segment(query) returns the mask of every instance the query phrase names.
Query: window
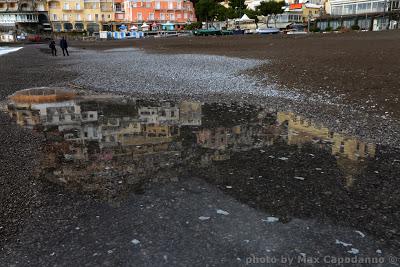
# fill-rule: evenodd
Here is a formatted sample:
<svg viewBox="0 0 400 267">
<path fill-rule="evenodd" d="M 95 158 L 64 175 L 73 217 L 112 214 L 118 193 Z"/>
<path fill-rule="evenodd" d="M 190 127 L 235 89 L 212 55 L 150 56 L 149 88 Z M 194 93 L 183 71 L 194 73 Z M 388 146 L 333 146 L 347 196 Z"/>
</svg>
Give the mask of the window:
<svg viewBox="0 0 400 267">
<path fill-rule="evenodd" d="M 57 15 L 56 14 L 52 14 L 52 17 L 53 21 L 57 21 L 58 19 Z"/>
<path fill-rule="evenodd" d="M 179 0 L 177 3 L 177 9 L 181 9 L 182 8 L 182 4 Z"/>
<path fill-rule="evenodd" d="M 175 20 L 175 16 L 174 13 L 170 13 L 169 16 L 169 17 L 171 20 Z"/>
<path fill-rule="evenodd" d="M 63 21 L 68 21 L 68 15 L 67 14 L 63 14 Z"/>
<path fill-rule="evenodd" d="M 132 2 L 132 7 L 135 8 L 137 7 L 137 3 L 135 1 L 133 4 Z"/>
<path fill-rule="evenodd" d="M 146 8 L 151 8 L 151 3 L 149 2 L 146 3 Z"/>
<path fill-rule="evenodd" d="M 155 9 L 160 9 L 160 2 L 156 2 L 155 5 Z"/>
<path fill-rule="evenodd" d="M 76 3 L 76 10 L 80 10 L 81 8 L 80 7 L 80 3 Z"/>
<path fill-rule="evenodd" d="M 64 3 L 64 8 L 65 10 L 69 10 L 69 3 Z"/>
<path fill-rule="evenodd" d="M 342 12 L 343 7 L 341 6 L 336 6 L 332 7 L 332 14 L 335 15 L 342 15 L 343 10 Z"/>
<path fill-rule="evenodd" d="M 154 13 L 149 13 L 149 20 L 154 20 Z"/>
<path fill-rule="evenodd" d="M 172 2 L 168 2 L 168 9 L 173 9 L 173 3 Z"/>
<path fill-rule="evenodd" d="M 181 19 L 182 17 L 183 16 L 179 13 L 179 15 L 178 13 L 176 17 L 178 18 L 176 19 Z"/>
<path fill-rule="evenodd" d="M 99 17 L 99 15 L 97 14 L 95 14 L 95 20 L 98 21 Z"/>
<path fill-rule="evenodd" d="M 87 20 L 90 21 L 94 20 L 92 18 L 92 14 L 88 14 L 87 16 Z"/>
<path fill-rule="evenodd" d="M 137 19 L 138 21 L 142 21 L 143 19 L 142 14 L 143 13 L 139 12 L 137 14 Z"/>
<path fill-rule="evenodd" d="M 184 19 L 187 19 L 188 17 L 188 15 L 185 11 L 184 15 Z"/>
<path fill-rule="evenodd" d="M 81 20 L 81 15 L 79 14 L 76 15 L 76 20 L 79 21 Z"/>
<path fill-rule="evenodd" d="M 160 15 L 160 20 L 165 20 L 165 15 L 166 14 L 162 13 Z"/>
</svg>

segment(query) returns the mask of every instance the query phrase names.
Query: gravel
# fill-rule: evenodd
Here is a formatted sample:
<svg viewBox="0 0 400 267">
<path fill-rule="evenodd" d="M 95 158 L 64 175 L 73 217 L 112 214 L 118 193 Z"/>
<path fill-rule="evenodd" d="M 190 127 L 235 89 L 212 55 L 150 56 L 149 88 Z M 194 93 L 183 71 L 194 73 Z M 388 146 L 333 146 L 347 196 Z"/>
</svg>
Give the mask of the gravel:
<svg viewBox="0 0 400 267">
<path fill-rule="evenodd" d="M 177 55 L 155 54 L 149 54 L 134 48 L 123 48 L 103 51 L 88 51 L 80 56 L 79 62 L 85 62 L 85 69 L 79 64 L 70 67 L 81 75 L 73 83 L 77 85 L 93 89 L 120 92 L 154 94 L 173 94 L 196 95 L 212 93 L 252 93 L 257 95 L 294 98 L 296 94 L 276 90 L 273 83 L 267 86 L 260 80 L 255 79 L 243 72 L 269 62 L 264 60 L 232 58 L 221 56 L 186 54 Z"/>
<path fill-rule="evenodd" d="M 389 116 L 383 117 L 379 114 L 365 112 L 352 105 L 342 103 L 340 96 L 332 97 L 328 95 L 312 94 L 303 95 L 300 91 L 279 88 L 267 75 L 252 76 L 252 70 L 265 69 L 266 65 L 271 63 L 267 60 L 247 59 L 214 55 L 194 54 L 171 54 L 147 53 L 140 49 L 132 48 L 117 48 L 106 50 L 92 50 L 74 49 L 71 54 L 76 56 L 62 69 L 68 73 L 77 73 L 77 78 L 73 80 L 72 84 L 88 89 L 103 92 L 110 92 L 145 96 L 152 95 L 157 98 L 182 97 L 194 98 L 205 102 L 221 101 L 226 102 L 243 101 L 266 105 L 272 109 L 284 111 L 291 110 L 325 125 L 335 131 L 345 131 L 350 134 L 358 136 L 368 141 L 384 144 L 398 145 L 399 122 Z"/>
</svg>

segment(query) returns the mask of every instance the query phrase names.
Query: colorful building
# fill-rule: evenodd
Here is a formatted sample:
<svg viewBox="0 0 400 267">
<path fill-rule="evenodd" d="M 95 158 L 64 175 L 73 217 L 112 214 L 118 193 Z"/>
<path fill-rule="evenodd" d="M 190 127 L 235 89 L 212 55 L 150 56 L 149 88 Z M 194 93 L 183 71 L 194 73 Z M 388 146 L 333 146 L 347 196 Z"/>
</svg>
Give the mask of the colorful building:
<svg viewBox="0 0 400 267">
<path fill-rule="evenodd" d="M 51 22 L 52 22 L 53 30 L 57 32 L 64 31 L 80 31 L 97 32 L 101 30 L 110 30 L 114 16 L 114 4 L 113 0 L 75 0 L 71 1 L 67 0 L 51 0 L 48 4 L 48 10 Z"/>
<path fill-rule="evenodd" d="M 145 0 L 141 1 L 137 0 L 129 0 L 124 2 L 126 19 L 134 25 L 139 26 L 143 25 L 144 22 L 152 27 L 149 29 L 159 29 L 170 30 L 183 28 L 186 24 L 197 21 L 192 2 L 185 0 L 173 0 L 165 1 Z"/>
<path fill-rule="evenodd" d="M 47 12 L 47 4 L 45 0 L 39 0 L 35 1 L 31 0 L 0 0 L 0 31 L 6 31 L 18 29 L 30 32 L 37 32 L 50 31 L 51 29 L 48 19 Z"/>
<path fill-rule="evenodd" d="M 10 30 L 17 31 L 24 31 L 34 33 L 39 33 L 44 31 L 65 32 L 80 32 L 87 31 L 89 34 L 101 31 L 112 31 L 119 30 L 123 24 L 129 29 L 150 30 L 175 30 L 183 28 L 186 24 L 197 21 L 196 18 L 193 3 L 187 0 L 170 0 L 166 1 L 146 0 L 49 0 L 0 0 L 0 31 L 7 32 Z"/>
</svg>

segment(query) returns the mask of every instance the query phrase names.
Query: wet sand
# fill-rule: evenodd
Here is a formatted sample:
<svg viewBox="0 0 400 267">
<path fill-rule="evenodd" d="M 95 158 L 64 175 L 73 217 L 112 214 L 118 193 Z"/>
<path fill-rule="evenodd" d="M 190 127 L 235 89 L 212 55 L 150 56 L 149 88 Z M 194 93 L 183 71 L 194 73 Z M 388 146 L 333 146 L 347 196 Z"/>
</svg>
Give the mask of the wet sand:
<svg viewBox="0 0 400 267">
<path fill-rule="evenodd" d="M 41 159 L 47 155 L 46 142 L 42 133 L 17 126 L 8 118 L 10 114 L 0 113 L 2 145 L 0 177 L 1 185 L 1 219 L 0 226 L 2 263 L 23 265 L 44 265 L 72 263 L 76 265 L 97 263 L 107 265 L 152 263 L 156 265 L 200 265 L 206 262 L 217 265 L 240 265 L 251 252 L 263 256 L 269 249 L 275 257 L 286 253 L 295 256 L 301 253 L 312 254 L 317 246 L 320 255 L 349 255 L 349 248 L 335 244 L 335 239 L 353 244 L 365 256 L 380 256 L 376 251 L 382 249 L 385 257 L 398 250 L 398 193 L 395 185 L 398 172 L 396 131 L 388 134 L 394 136 L 391 147 L 376 143 L 376 155 L 355 162 L 341 159 L 324 150 L 330 145 L 324 140 L 311 140 L 312 146 L 291 146 L 280 142 L 268 148 L 253 147 L 249 150 L 233 153 L 230 160 L 214 162 L 210 168 L 201 168 L 203 150 L 198 150 L 197 171 L 170 183 L 152 183 L 142 192 L 130 195 L 122 201 L 103 201 L 91 195 L 64 187 L 37 176 Z M 176 54 L 187 53 L 213 54 L 273 61 L 269 64 L 252 70 L 247 73 L 259 77 L 273 75 L 283 90 L 320 95 L 347 103 L 342 113 L 337 114 L 338 106 L 316 105 L 313 123 L 319 127 L 322 120 L 328 124 L 354 116 L 353 120 L 348 120 L 352 127 L 341 121 L 341 128 L 355 138 L 362 136 L 378 140 L 388 131 L 379 124 L 386 111 L 396 118 L 397 106 L 384 98 L 398 91 L 397 80 L 387 73 L 392 68 L 397 71 L 398 66 L 387 63 L 398 56 L 389 51 L 396 45 L 397 35 L 393 32 L 303 37 L 221 37 L 86 43 L 71 43 L 72 47 L 87 48 L 73 51 L 70 58 L 51 57 L 45 45 L 28 45 L 22 50 L 0 57 L 0 75 L 8 79 L 0 79 L 1 99 L 3 104 L 6 97 L 18 90 L 36 86 L 74 85 L 85 72 L 85 63 L 93 54 L 84 51 L 89 49 L 101 52 L 106 49 L 129 47 L 137 47 L 148 53 Z M 372 76 L 386 75 L 388 82 L 383 84 L 379 94 L 374 90 L 379 84 L 365 81 L 362 88 L 348 74 L 341 81 L 343 86 L 333 92 L 314 86 L 308 77 L 321 84 L 320 73 L 322 66 L 328 65 L 333 74 L 339 75 L 348 66 L 354 66 L 354 75 L 361 75 L 366 68 Z M 205 128 L 233 127 L 234 123 L 255 126 L 256 115 L 247 116 L 246 110 L 238 108 L 239 117 L 231 116 L 232 106 L 216 106 L 205 108 Z M 210 94 L 216 102 L 242 102 L 244 93 L 223 99 L 222 94 Z M 364 110 L 358 105 L 366 100 L 365 91 L 375 101 Z M 278 216 L 282 221 L 270 226 L 263 221 L 269 216 Z M 329 74 L 325 84 L 334 85 L 337 76 Z M 211 250 L 215 252 L 209 258 L 198 257 L 199 247 L 202 255 Z M 211 217 L 212 226 L 204 224 L 199 216 Z M 372 49 L 375 59 L 365 57 L 368 45 Z M 229 210 L 231 217 L 215 213 L 217 209 Z M 357 55 L 355 61 L 344 64 L 349 54 Z M 188 134 L 186 144 L 191 148 L 186 152 L 192 156 L 191 138 Z M 164 100 L 169 96 L 160 92 L 152 97 Z M 285 168 L 285 157 L 290 158 L 292 168 Z M 132 244 L 133 238 L 141 239 L 140 247 Z M 251 177 L 260 178 L 251 184 L 245 180 Z M 286 77 L 293 72 L 294 76 L 292 85 Z M 363 120 L 358 124 L 353 123 L 357 114 Z M 347 184 L 353 176 L 354 182 L 350 190 Z M 103 74 L 100 66 L 93 73 Z M 361 230 L 367 237 L 363 237 L 354 230 Z M 304 69 L 313 74 L 304 77 Z M 337 94 L 345 93 L 342 99 L 337 99 Z M 335 55 L 342 59 L 334 63 Z M 381 69 L 373 68 L 375 61 Z M 318 160 L 308 158 L 312 153 Z M 384 52 L 380 52 L 379 47 L 385 47 Z M 248 223 L 247 217 L 256 223 Z M 133 62 L 126 67 L 134 68 Z M 349 44 L 341 49 L 340 44 Z M 116 51 L 107 51 L 111 56 Z M 372 106 L 380 102 L 377 109 Z M 260 238 L 271 234 L 271 238 Z M 267 125 L 274 122 L 262 121 Z M 299 57 L 292 63 L 297 53 Z"/>
<path fill-rule="evenodd" d="M 325 95 L 329 98 L 340 98 L 347 103 L 358 106 L 362 110 L 376 112 L 380 114 L 387 112 L 396 119 L 400 117 L 399 101 L 400 89 L 400 81 L 398 77 L 400 56 L 397 52 L 400 35 L 400 31 L 389 31 L 387 32 L 367 32 L 336 34 L 319 34 L 308 36 L 244 36 L 200 37 L 157 39 L 118 41 L 89 43 L 73 43 L 73 45 L 87 49 L 108 49 L 122 47 L 134 47 L 148 51 L 162 53 L 193 53 L 223 55 L 235 57 L 272 60 L 272 64 L 268 64 L 255 70 L 253 74 L 259 77 L 272 76 L 284 89 Z"/>
</svg>

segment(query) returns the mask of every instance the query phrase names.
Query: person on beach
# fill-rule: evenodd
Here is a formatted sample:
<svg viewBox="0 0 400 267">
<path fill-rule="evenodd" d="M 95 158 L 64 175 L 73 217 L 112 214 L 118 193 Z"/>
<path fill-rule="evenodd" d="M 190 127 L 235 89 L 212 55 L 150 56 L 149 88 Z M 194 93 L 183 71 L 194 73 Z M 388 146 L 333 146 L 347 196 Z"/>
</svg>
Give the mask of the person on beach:
<svg viewBox="0 0 400 267">
<path fill-rule="evenodd" d="M 51 40 L 50 44 L 49 45 L 50 50 L 51 48 L 52 56 L 57 56 L 56 44 L 54 40 Z"/>
<path fill-rule="evenodd" d="M 62 39 L 60 41 L 60 46 L 62 50 L 63 54 L 64 57 L 66 52 L 67 56 L 69 56 L 69 54 L 67 48 L 68 48 L 68 44 L 65 38 L 66 37 L 62 37 Z"/>
</svg>

